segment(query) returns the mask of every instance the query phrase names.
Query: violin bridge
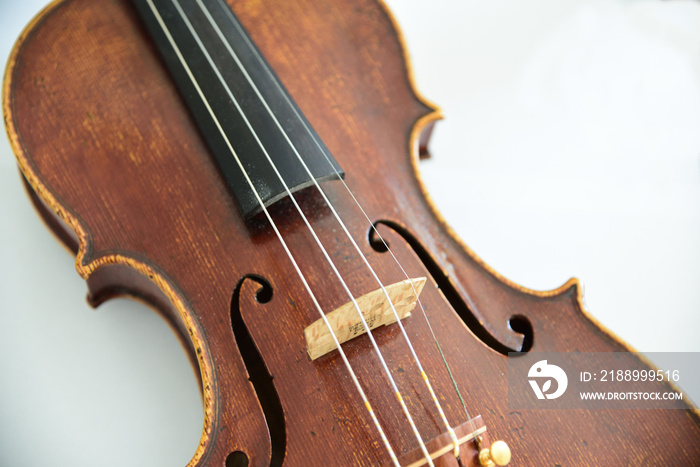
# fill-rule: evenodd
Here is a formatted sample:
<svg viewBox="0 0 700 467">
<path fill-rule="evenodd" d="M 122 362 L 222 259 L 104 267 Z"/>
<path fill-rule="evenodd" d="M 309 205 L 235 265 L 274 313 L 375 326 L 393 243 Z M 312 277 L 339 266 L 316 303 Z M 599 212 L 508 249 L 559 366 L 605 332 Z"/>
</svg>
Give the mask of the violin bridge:
<svg viewBox="0 0 700 467">
<path fill-rule="evenodd" d="M 387 294 L 400 319 L 408 317 L 415 306 L 426 281 L 425 277 L 404 280 L 385 287 L 386 293 L 381 288 L 355 299 L 370 330 L 396 322 L 396 318 L 387 299 Z M 335 334 L 341 344 L 367 332 L 361 321 L 354 303 L 351 301 L 325 315 Z M 335 343 L 328 328 L 321 318 L 304 329 L 309 357 L 314 360 L 336 349 Z"/>
</svg>

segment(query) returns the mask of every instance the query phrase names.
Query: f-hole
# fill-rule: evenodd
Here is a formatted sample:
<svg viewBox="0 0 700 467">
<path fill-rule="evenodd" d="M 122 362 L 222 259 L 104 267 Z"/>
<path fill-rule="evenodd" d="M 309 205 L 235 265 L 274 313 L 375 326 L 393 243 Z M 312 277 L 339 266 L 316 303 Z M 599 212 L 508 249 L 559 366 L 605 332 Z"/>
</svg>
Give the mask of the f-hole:
<svg viewBox="0 0 700 467">
<path fill-rule="evenodd" d="M 249 460 L 247 455 L 241 451 L 234 451 L 227 456 L 225 463 L 225 467 L 249 467 Z"/>
<path fill-rule="evenodd" d="M 231 305 L 231 319 L 232 329 L 241 355 L 249 375 L 249 379 L 255 390 L 265 416 L 271 440 L 271 452 L 270 467 L 282 466 L 286 449 L 286 432 L 284 415 L 279 396 L 274 386 L 273 378 L 269 373 L 263 359 L 258 350 L 241 314 L 240 303 L 240 294 L 244 280 L 251 280 L 262 286 L 255 292 L 255 300 L 262 305 L 272 300 L 273 290 L 269 282 L 261 276 L 250 274 L 240 279 L 233 293 Z M 249 458 L 243 452 L 237 451 L 230 454 L 226 461 L 226 467 L 247 467 Z"/>
<path fill-rule="evenodd" d="M 508 324 L 511 329 L 516 332 L 522 334 L 524 338 L 520 352 L 525 353 L 531 350 L 533 343 L 534 332 L 530 321 L 525 317 L 521 315 L 514 315 L 509 320 Z"/>
<path fill-rule="evenodd" d="M 389 245 L 377 234 L 375 229 L 381 224 L 388 227 L 400 235 L 409 245 L 419 258 L 439 287 L 448 302 L 466 325 L 482 342 L 498 352 L 507 356 L 509 352 L 526 352 L 531 349 L 534 338 L 533 329 L 530 322 L 523 315 L 518 315 L 511 318 L 508 323 L 511 329 L 524 335 L 523 343 L 520 349 L 512 349 L 499 342 L 479 321 L 463 300 L 456 289 L 451 283 L 448 277 L 420 242 L 406 229 L 391 221 L 380 220 L 375 222 L 368 232 L 368 242 L 374 250 L 380 253 L 387 253 Z"/>
</svg>

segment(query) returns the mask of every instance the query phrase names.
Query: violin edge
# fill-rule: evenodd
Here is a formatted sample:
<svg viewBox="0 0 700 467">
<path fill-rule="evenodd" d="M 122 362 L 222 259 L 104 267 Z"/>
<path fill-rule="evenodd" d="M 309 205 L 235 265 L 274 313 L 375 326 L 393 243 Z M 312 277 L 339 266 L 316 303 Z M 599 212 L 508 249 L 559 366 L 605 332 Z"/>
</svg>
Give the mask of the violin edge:
<svg viewBox="0 0 700 467">
<path fill-rule="evenodd" d="M 406 69 L 406 74 L 411 90 L 416 98 L 431 111 L 414 122 L 410 135 L 409 147 L 411 151 L 410 158 L 411 167 L 418 186 L 432 214 L 448 235 L 468 257 L 479 265 L 494 278 L 510 289 L 523 294 L 541 298 L 552 298 L 562 296 L 573 288 L 576 299 L 576 310 L 580 317 L 588 321 L 610 339 L 631 353 L 639 353 L 633 346 L 613 332 L 591 313 L 588 309 L 585 302 L 582 281 L 576 277 L 571 277 L 558 287 L 548 290 L 539 290 L 530 288 L 517 283 L 503 275 L 485 261 L 459 237 L 436 205 L 424 181 L 418 164 L 423 159 L 432 155 L 427 149 L 428 139 L 435 123 L 444 118 L 444 114 L 439 106 L 427 98 L 417 87 L 410 55 L 403 33 L 395 17 L 384 0 L 376 0 L 386 13 L 392 24 L 399 40 Z M 645 357 L 640 355 L 643 362 L 653 368 L 657 367 Z M 696 413 L 700 418 L 700 410 L 695 403 L 690 403 Z"/>
<path fill-rule="evenodd" d="M 64 220 L 76 233 L 79 239 L 79 250 L 76 256 L 76 270 L 85 280 L 99 268 L 111 264 L 123 264 L 134 269 L 148 277 L 148 264 L 124 256 L 102 257 L 93 259 L 86 263 L 89 257 L 89 234 L 77 218 L 56 197 L 42 182 L 32 168 L 31 162 L 22 151 L 21 139 L 17 133 L 13 133 L 10 103 L 11 81 L 12 70 L 22 42 L 28 38 L 32 29 L 40 23 L 41 19 L 67 0 L 54 0 L 27 26 L 13 48 L 6 70 L 3 85 L 3 111 L 10 143 L 20 164 L 20 169 L 39 198 L 46 202 L 60 219 Z M 477 262 L 496 279 L 505 285 L 521 293 L 545 298 L 563 295 L 574 287 L 577 311 L 610 338 L 629 351 L 633 351 L 632 347 L 606 328 L 588 312 L 583 301 L 582 286 L 576 278 L 571 279 L 556 289 L 549 291 L 535 291 L 519 285 L 502 276 L 482 260 L 457 236 L 432 201 L 421 179 L 417 164 L 418 160 L 417 148 L 420 135 L 432 123 L 443 117 L 438 107 L 434 105 L 433 111 L 421 117 L 414 123 L 410 138 L 411 158 L 412 168 L 427 202 L 431 207 L 433 214 L 449 235 L 471 259 Z M 415 95 L 425 105 L 430 104 L 427 99 L 423 100 L 416 89 L 405 43 L 393 16 L 381 0 L 377 2 L 384 7 L 392 21 L 403 51 L 408 78 Z M 205 422 L 202 437 L 196 453 L 188 465 L 196 465 L 204 456 L 206 443 L 208 416 L 205 403 Z M 153 274 L 163 282 L 156 285 L 164 292 L 168 292 L 162 287 L 168 287 L 167 281 L 157 274 Z M 186 306 L 181 302 L 177 309 L 181 316 L 186 313 Z M 176 306 L 177 293 L 171 290 L 168 296 Z M 700 416 L 698 409 L 693 409 L 697 416 Z M 22 166 L 20 158 L 25 158 Z M 206 383 L 202 375 L 202 384 Z M 654 366 L 644 359 L 649 366 Z"/>
<path fill-rule="evenodd" d="M 213 383 L 216 378 L 212 356 L 207 354 L 205 342 L 201 330 L 194 321 L 192 313 L 188 311 L 183 298 L 166 278 L 143 261 L 120 254 L 105 255 L 90 259 L 90 235 L 79 219 L 69 210 L 45 184 L 37 173 L 21 142 L 21 137 L 14 124 L 12 105 L 13 78 L 19 56 L 24 46 L 34 33 L 49 16 L 71 0 L 54 0 L 35 15 L 15 41 L 8 59 L 3 77 L 2 90 L 2 110 L 7 136 L 16 159 L 27 190 L 31 192 L 30 196 L 36 196 L 36 201 L 32 203 L 49 230 L 55 235 L 60 244 L 68 248 L 75 256 L 75 270 L 87 283 L 96 271 L 112 266 L 123 265 L 150 281 L 169 301 L 192 339 L 193 348 L 201 351 L 196 353 L 203 403 L 204 421 L 197 449 L 188 463 L 188 467 L 199 465 L 206 458 L 207 448 L 213 445 L 211 435 L 217 412 Z M 59 229 L 62 223 L 74 232 L 77 242 L 77 248 L 75 252 L 63 240 L 62 235 L 53 228 L 48 216 L 53 216 L 56 223 L 53 225 Z M 138 299 L 138 291 L 128 290 L 124 295 L 132 299 Z M 46 207 L 45 213 L 40 212 L 37 201 Z M 153 305 L 154 309 L 165 317 L 166 312 Z M 112 295 L 104 300 L 95 302 L 95 306 L 117 295 Z M 88 304 L 93 305 L 88 296 Z"/>
</svg>

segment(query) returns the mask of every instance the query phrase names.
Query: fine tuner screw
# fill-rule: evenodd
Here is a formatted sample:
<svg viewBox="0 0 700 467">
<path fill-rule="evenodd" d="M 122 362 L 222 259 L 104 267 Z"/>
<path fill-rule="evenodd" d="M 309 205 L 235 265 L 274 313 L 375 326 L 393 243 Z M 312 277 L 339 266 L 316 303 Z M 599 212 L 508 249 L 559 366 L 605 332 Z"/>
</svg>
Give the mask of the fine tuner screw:
<svg viewBox="0 0 700 467">
<path fill-rule="evenodd" d="M 503 440 L 498 440 L 492 444 L 490 448 L 484 448 L 479 453 L 479 461 L 482 466 L 491 467 L 495 465 L 501 466 L 505 466 L 511 461 L 511 451 L 507 444 Z"/>
</svg>

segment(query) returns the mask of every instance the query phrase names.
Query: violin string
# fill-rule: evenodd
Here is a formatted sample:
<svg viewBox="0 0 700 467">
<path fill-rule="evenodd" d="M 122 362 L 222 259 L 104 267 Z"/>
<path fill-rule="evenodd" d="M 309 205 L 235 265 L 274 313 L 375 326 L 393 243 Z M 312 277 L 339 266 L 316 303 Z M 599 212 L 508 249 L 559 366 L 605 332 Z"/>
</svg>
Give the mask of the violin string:
<svg viewBox="0 0 700 467">
<path fill-rule="evenodd" d="M 256 198 L 303 284 L 310 296 L 325 325 L 328 329 L 333 340 L 357 390 L 361 397 L 370 416 L 395 467 L 400 467 L 398 460 L 376 415 L 345 353 L 340 344 L 334 331 L 313 292 L 284 239 L 243 166 L 241 161 L 224 132 L 209 103 L 181 53 L 168 28 L 154 4 L 152 0 L 147 0 L 150 8 L 190 79 L 217 127 L 223 136 L 229 149 Z"/>
<path fill-rule="evenodd" d="M 224 11 L 228 13 L 231 18 L 234 25 L 238 30 L 246 43 L 264 69 L 272 79 L 272 81 L 304 127 L 311 136 L 317 146 L 326 159 L 329 165 L 364 216 L 372 230 L 376 234 L 403 274 L 409 281 L 417 302 L 425 319 L 434 342 L 444 364 L 459 400 L 467 418 L 469 420 L 474 432 L 475 428 L 461 392 L 433 329 L 424 306 L 421 301 L 418 293 L 410 277 L 393 252 L 351 190 L 334 165 L 313 134 L 309 126 L 299 114 L 298 110 L 289 100 L 288 96 L 281 88 L 277 80 L 275 79 L 266 63 L 233 16 L 229 9 L 224 7 Z M 447 422 L 441 408 L 438 404 L 438 409 L 455 444 L 455 456 L 459 457 L 459 447 L 456 441 L 456 436 Z M 263 104 L 271 115 L 280 130 L 286 138 L 287 136 L 274 115 L 270 110 L 266 102 L 250 79 L 248 78 Z M 223 37 L 216 23 L 210 18 L 226 47 L 230 47 Z M 296 154 L 302 164 L 306 167 L 304 162 L 289 139 L 286 139 Z M 433 399 L 437 400 L 430 384 L 426 378 L 426 383 Z M 315 183 L 316 186 L 326 200 L 328 205 L 333 209 L 319 185 Z M 239 66 L 247 76 L 244 68 L 239 62 Z M 236 58 L 232 50 L 228 51 Z M 346 232 L 349 237 L 350 234 Z"/>
<path fill-rule="evenodd" d="M 202 4 L 201 0 L 196 0 L 202 10 L 232 57 L 235 61 L 265 108 L 302 165 L 345 233 L 383 291 L 388 301 L 425 383 L 455 446 L 455 456 L 459 457 L 459 448 L 456 435 L 450 425 L 438 400 L 426 374 L 403 326 L 396 310 L 384 286 L 369 263 L 333 206 L 311 172 L 286 132 L 283 128 L 238 57 L 231 47 L 217 24 L 206 7 Z M 346 183 L 342 178 L 306 124 L 279 85 L 266 64 L 257 51 L 228 8 L 224 5 L 224 9 L 230 16 L 234 25 L 258 60 L 286 100 L 289 106 L 312 137 L 315 143 L 366 219 L 371 227 L 381 240 L 404 275 L 409 281 L 415 297 L 424 316 L 430 332 L 439 352 L 468 419 L 472 420 L 458 386 L 428 318 L 426 312 L 413 283 L 404 268 L 390 249 Z"/>
<path fill-rule="evenodd" d="M 219 80 L 224 87 L 229 97 L 242 117 L 246 125 L 263 152 L 266 158 L 309 231 L 355 308 L 386 375 L 396 398 L 400 405 L 429 465 L 434 466 L 423 440 L 388 366 L 353 294 L 345 281 L 305 215 L 269 154 L 227 83 L 224 79 L 198 34 L 180 6 L 178 0 L 171 0 Z M 385 288 L 365 259 L 367 265 L 384 292 L 398 321 L 401 321 Z M 324 199 L 334 213 L 348 236 L 359 251 L 358 247 L 324 194 Z M 208 11 L 201 2 L 201 0 L 196 1 L 213 26 L 215 24 Z M 248 79 L 252 83 L 247 72 L 231 49 L 229 48 L 237 63 Z M 304 162 L 302 161 L 305 169 L 315 183 L 317 183 Z M 428 379 L 421 367 L 421 373 L 424 379 Z M 222 33 L 216 25 L 217 32 Z M 253 85 L 254 89 L 258 92 L 257 87 Z M 365 258 L 360 251 L 361 258 Z"/>
</svg>

